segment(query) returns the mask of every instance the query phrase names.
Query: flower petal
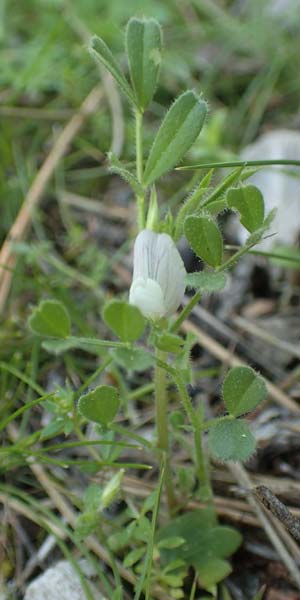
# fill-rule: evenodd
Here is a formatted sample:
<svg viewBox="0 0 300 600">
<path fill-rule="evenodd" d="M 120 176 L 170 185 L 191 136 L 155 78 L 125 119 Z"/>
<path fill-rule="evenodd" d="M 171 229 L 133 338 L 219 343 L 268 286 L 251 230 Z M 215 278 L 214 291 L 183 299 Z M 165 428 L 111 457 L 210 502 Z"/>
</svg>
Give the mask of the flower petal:
<svg viewBox="0 0 300 600">
<path fill-rule="evenodd" d="M 164 312 L 161 316 L 170 316 L 175 312 L 182 300 L 185 289 L 185 270 L 183 262 L 177 249 L 172 239 L 169 235 L 164 233 L 160 234 L 148 230 L 144 230 L 137 236 L 134 248 L 134 263 L 133 282 L 139 279 L 150 280 L 157 283 L 162 292 L 163 296 Z M 139 302 L 142 302 L 142 290 L 138 291 Z M 146 288 L 150 290 L 152 284 L 147 284 Z M 140 304 L 139 305 L 140 310 L 145 314 Z M 144 301 L 146 302 L 144 290 Z"/>
<path fill-rule="evenodd" d="M 155 279 L 158 281 L 163 292 L 166 309 L 165 316 L 170 316 L 175 312 L 182 301 L 184 294 L 186 285 L 185 281 L 186 273 L 182 259 L 171 237 L 166 234 L 159 234 L 157 242 L 157 247 L 158 265 Z"/>
<path fill-rule="evenodd" d="M 149 278 L 155 280 L 154 272 L 155 274 L 156 252 L 156 242 L 157 234 L 149 230 L 143 230 L 137 236 L 134 247 L 134 261 L 133 280 L 134 280 L 140 277 L 144 279 Z"/>
<path fill-rule="evenodd" d="M 133 281 L 130 289 L 129 302 L 134 305 L 137 306 L 145 317 L 155 319 L 164 316 L 165 312 L 163 293 L 158 283 L 150 278 L 144 279 L 139 277 Z"/>
</svg>

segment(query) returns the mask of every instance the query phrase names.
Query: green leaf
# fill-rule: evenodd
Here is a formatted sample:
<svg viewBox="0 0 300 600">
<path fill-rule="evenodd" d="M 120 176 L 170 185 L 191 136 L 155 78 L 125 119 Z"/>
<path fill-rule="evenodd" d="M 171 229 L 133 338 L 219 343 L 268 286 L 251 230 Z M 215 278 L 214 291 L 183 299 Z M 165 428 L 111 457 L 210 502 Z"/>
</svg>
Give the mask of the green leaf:
<svg viewBox="0 0 300 600">
<path fill-rule="evenodd" d="M 231 556 L 235 552 L 242 542 L 242 537 L 240 533 L 236 529 L 229 526 L 223 525 L 218 525 L 210 530 L 206 542 L 208 547 L 207 550 L 207 554 L 210 558 L 213 554 L 220 558 L 225 558 Z M 197 564 L 197 566 L 202 563 L 202 559 L 200 559 Z M 213 547 L 213 552 L 211 551 Z"/>
<path fill-rule="evenodd" d="M 178 241 L 183 234 L 184 226 L 184 222 L 187 217 L 196 212 L 199 206 L 200 201 L 207 189 L 210 183 L 213 172 L 213 168 L 203 177 L 198 185 L 182 204 L 178 212 L 176 219 L 175 235 L 174 236 L 175 241 Z"/>
<path fill-rule="evenodd" d="M 137 372 L 144 371 L 150 367 L 154 364 L 154 359 L 152 355 L 140 348 L 119 348 L 112 351 L 111 353 L 113 356 L 116 363 L 125 369 L 131 371 L 135 371 Z"/>
<path fill-rule="evenodd" d="M 264 219 L 264 202 L 263 195 L 257 187 L 253 185 L 248 185 L 241 187 L 228 189 L 226 197 L 229 209 L 230 208 L 236 209 L 240 214 L 240 220 L 243 226 L 251 233 L 257 230 L 263 225 Z"/>
<path fill-rule="evenodd" d="M 99 509 L 102 493 L 102 487 L 92 482 L 85 490 L 83 499 L 84 505 L 84 512 L 95 512 Z"/>
<path fill-rule="evenodd" d="M 210 450 L 215 457 L 222 460 L 245 461 L 252 455 L 255 449 L 256 445 L 255 439 L 245 421 L 237 420 L 220 421 L 220 422 L 210 430 L 208 440 Z"/>
<path fill-rule="evenodd" d="M 223 397 L 225 405 L 229 413 L 234 416 L 237 417 L 246 413 L 254 409 L 260 402 L 266 398 L 267 392 L 266 385 L 264 379 L 255 372 L 252 368 L 240 366 L 230 369 L 223 383 Z"/>
<path fill-rule="evenodd" d="M 123 562 L 123 564 L 125 568 L 129 568 L 133 566 L 136 563 L 143 557 L 145 556 L 145 547 L 144 546 L 136 548 L 127 554 Z"/>
<path fill-rule="evenodd" d="M 66 338 L 70 335 L 71 324 L 69 315 L 64 305 L 60 302 L 56 300 L 44 300 L 34 309 L 28 321 L 30 329 L 36 334 L 49 337 Z"/>
<path fill-rule="evenodd" d="M 158 530 L 157 539 L 163 565 L 179 559 L 184 561 L 187 566 L 194 566 L 197 570 L 210 560 L 215 559 L 222 559 L 230 556 L 239 546 L 242 540 L 241 536 L 237 531 L 230 527 L 216 525 L 215 513 L 209 508 L 205 508 L 186 513 L 183 515 L 174 519 L 159 531 Z M 185 541 L 178 546 L 168 545 L 169 538 L 182 539 Z"/>
<path fill-rule="evenodd" d="M 120 469 L 120 471 L 115 474 L 105 486 L 102 492 L 100 507 L 102 510 L 110 505 L 116 497 L 119 494 L 124 474 L 124 469 Z"/>
<path fill-rule="evenodd" d="M 86 512 L 80 515 L 76 520 L 74 530 L 75 528 L 75 537 L 77 541 L 83 540 L 90 535 L 95 532 L 99 524 L 99 515 L 93 511 L 94 512 Z"/>
<path fill-rule="evenodd" d="M 177 536 L 172 536 L 174 537 L 166 538 L 162 539 L 158 544 L 158 548 L 162 548 L 169 549 L 176 548 L 182 545 L 185 541 L 185 539 L 181 537 Z"/>
<path fill-rule="evenodd" d="M 172 561 L 165 566 L 163 572 L 165 574 L 170 573 L 173 571 L 177 571 L 181 570 L 182 574 L 186 572 L 186 567 L 185 562 L 180 559 L 176 559 L 178 560 Z"/>
<path fill-rule="evenodd" d="M 202 290 L 205 292 L 213 292 L 222 290 L 226 286 L 227 280 L 226 274 L 222 272 L 218 273 L 203 271 L 200 272 L 190 273 L 186 275 L 186 281 L 187 287 L 193 288 L 197 290 Z"/>
<path fill-rule="evenodd" d="M 118 412 L 119 406 L 119 398 L 118 391 L 115 387 L 106 385 L 100 385 L 90 392 L 80 397 L 78 404 L 78 412 L 88 420 L 106 425 L 112 421 Z"/>
<path fill-rule="evenodd" d="M 208 209 L 209 205 L 213 204 L 216 200 L 223 199 L 224 194 L 227 189 L 236 182 L 242 178 L 243 167 L 239 167 L 228 174 L 213 191 L 209 196 L 204 199 L 201 205 L 207 209 Z"/>
<path fill-rule="evenodd" d="M 207 106 L 204 100 L 198 98 L 193 91 L 187 91 L 178 97 L 167 113 L 157 133 L 145 167 L 144 182 L 147 186 L 152 183 L 165 173 L 175 166 L 189 149 L 198 136 L 201 130 L 205 120 L 207 112 Z"/>
<path fill-rule="evenodd" d="M 40 440 L 43 440 L 48 438 L 49 437 L 53 437 L 56 435 L 60 434 L 63 430 L 65 425 L 65 421 L 64 417 L 60 416 L 53 418 L 47 426 L 42 429 L 40 436 Z"/>
<path fill-rule="evenodd" d="M 232 570 L 231 566 L 229 562 L 219 558 L 213 557 L 214 558 L 209 558 L 201 563 L 197 568 L 197 572 L 199 575 L 199 579 L 201 584 L 204 589 L 208 590 L 215 585 L 221 581 L 230 574 Z"/>
<path fill-rule="evenodd" d="M 205 206 L 205 211 L 212 215 L 212 216 L 216 216 L 221 213 L 225 211 L 228 207 L 227 200 L 223 198 L 221 198 L 210 203 Z"/>
<path fill-rule="evenodd" d="M 223 240 L 220 232 L 217 226 L 209 216 L 190 216 L 185 220 L 184 227 L 184 231 L 192 249 L 200 258 L 212 267 L 216 267 L 220 265 L 222 261 L 223 251 Z"/>
<path fill-rule="evenodd" d="M 111 74 L 117 82 L 123 92 L 127 98 L 132 104 L 136 105 L 135 97 L 131 88 L 128 82 L 122 72 L 118 64 L 113 55 L 108 47 L 102 39 L 95 35 L 92 38 L 90 44 L 90 51 L 94 58 L 102 64 Z"/>
<path fill-rule="evenodd" d="M 169 333 L 166 331 L 155 337 L 155 344 L 157 348 L 164 351 L 173 353 L 178 354 L 182 351 L 182 348 L 184 344 L 184 340 L 180 336 L 173 334 Z"/>
<path fill-rule="evenodd" d="M 129 64 L 131 80 L 140 109 L 144 110 L 148 106 L 151 101 L 155 91 L 158 79 L 161 61 L 162 39 L 161 29 L 159 23 L 154 19 L 143 19 L 131 18 L 128 23 L 126 31 L 126 47 Z"/>
<path fill-rule="evenodd" d="M 144 331 L 145 327 L 145 320 L 139 309 L 135 306 L 131 305 L 124 301 L 116 300 L 112 300 L 104 307 L 103 314 L 103 318 L 107 326 L 124 342 L 132 342 L 140 338 Z"/>
</svg>

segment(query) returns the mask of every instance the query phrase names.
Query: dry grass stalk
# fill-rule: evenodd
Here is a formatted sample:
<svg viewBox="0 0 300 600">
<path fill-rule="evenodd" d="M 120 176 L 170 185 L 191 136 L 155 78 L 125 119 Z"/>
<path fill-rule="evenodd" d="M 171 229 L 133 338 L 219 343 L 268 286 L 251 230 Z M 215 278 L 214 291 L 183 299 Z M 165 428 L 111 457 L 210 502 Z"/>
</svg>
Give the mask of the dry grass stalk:
<svg viewBox="0 0 300 600">
<path fill-rule="evenodd" d="M 26 196 L 14 223 L 11 228 L 2 246 L 0 253 L 0 313 L 3 311 L 10 289 L 16 258 L 13 247 L 15 243 L 24 239 L 27 231 L 30 226 L 33 212 L 37 207 L 42 198 L 47 185 L 59 162 L 67 151 L 72 141 L 85 122 L 88 117 L 96 111 L 103 97 L 103 90 L 101 86 L 97 85 L 91 91 L 82 104 L 79 110 L 70 120 L 64 128 L 57 139 L 37 174 Z"/>
<path fill-rule="evenodd" d="M 282 539 L 275 529 L 274 525 L 265 509 L 262 508 L 260 503 L 254 495 L 247 493 L 247 501 L 253 508 L 261 525 L 273 546 L 276 550 L 289 572 L 298 589 L 300 589 L 300 575 L 298 567 L 294 558 L 290 553 Z M 246 490 L 250 490 L 253 488 L 253 484 L 249 475 L 243 466 L 238 463 L 229 462 L 227 466 L 238 483 L 238 485 L 243 487 Z"/>
</svg>

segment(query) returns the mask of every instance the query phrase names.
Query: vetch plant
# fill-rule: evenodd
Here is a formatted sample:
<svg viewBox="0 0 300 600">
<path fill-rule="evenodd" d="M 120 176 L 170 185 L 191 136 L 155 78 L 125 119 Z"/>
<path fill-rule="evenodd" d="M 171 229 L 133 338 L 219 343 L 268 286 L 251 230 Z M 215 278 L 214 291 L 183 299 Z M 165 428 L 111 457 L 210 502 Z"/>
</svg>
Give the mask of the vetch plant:
<svg viewBox="0 0 300 600">
<path fill-rule="evenodd" d="M 272 214 L 265 216 L 263 197 L 257 187 L 244 184 L 254 169 L 239 165 L 214 187 L 212 186 L 213 168 L 206 169 L 187 186 L 191 189 L 180 206 L 163 214 L 155 193 L 160 178 L 179 164 L 199 135 L 207 117 L 207 105 L 203 97 L 192 90 L 185 91 L 174 101 L 159 125 L 150 149 L 144 147 L 144 116 L 151 103 L 158 82 L 162 47 L 161 29 L 155 19 L 129 20 L 126 32 L 126 48 L 130 77 L 129 81 L 103 40 L 95 36 L 91 42 L 91 53 L 114 77 L 135 115 L 136 149 L 135 172 L 113 156 L 109 156 L 111 171 L 119 174 L 131 186 L 137 207 L 137 234 L 134 244 L 133 277 L 127 300 L 115 298 L 106 303 L 102 311 L 103 321 L 117 340 L 72 336 L 69 313 L 59 301 L 43 300 L 28 319 L 31 332 L 45 339 L 46 349 L 58 354 L 74 348 L 95 349 L 101 353 L 102 363 L 96 376 L 120 367 L 129 372 L 143 372 L 154 366 L 153 383 L 144 384 L 155 396 L 155 433 L 151 442 L 115 423 L 116 416 L 125 410 L 122 386 L 102 384 L 74 399 L 76 410 L 75 431 L 82 439 L 85 422 L 95 422 L 99 442 L 111 444 L 108 454 L 93 454 L 95 470 L 107 465 L 118 469 L 122 462 L 122 441 L 128 439 L 147 448 L 152 454 L 152 465 L 160 464 L 160 477 L 155 491 L 135 512 L 129 511 L 119 532 L 104 523 L 110 551 L 123 557 L 126 568 L 132 568 L 135 575 L 135 600 L 143 593 L 148 599 L 157 585 L 173 598 L 184 598 L 183 581 L 192 566 L 199 586 L 216 596 L 218 583 L 231 572 L 229 558 L 241 543 L 241 536 L 234 528 L 219 524 L 214 504 L 210 472 L 211 457 L 223 461 L 246 461 L 255 452 L 255 440 L 246 416 L 266 398 L 266 387 L 263 378 L 250 367 L 243 366 L 230 369 L 224 379 L 221 396 L 226 410 L 224 415 L 206 420 L 202 401 L 195 403 L 187 390 L 193 379 L 189 353 L 195 338 L 180 334 L 180 328 L 204 293 L 220 291 L 226 284 L 226 272 L 264 236 L 272 219 Z M 124 471 L 130 467 L 148 469 L 148 464 L 125 464 L 104 490 L 91 488 L 85 499 L 76 534 L 81 540 L 93 532 L 100 535 L 99 523 L 103 517 L 103 509 L 122 489 Z M 246 244 L 230 257 L 226 252 L 217 217 L 227 209 L 236 212 L 249 234 Z M 194 252 L 204 263 L 203 271 L 187 275 L 176 244 L 183 234 Z M 174 440 L 189 452 L 189 467 L 178 476 L 173 466 Z M 194 511 L 185 510 L 189 497 L 200 500 L 204 506 Z M 161 497 L 166 498 L 169 516 L 167 521 L 161 518 L 159 508 Z M 170 414 L 169 401 L 175 389 L 180 408 Z M 113 558 L 110 566 L 119 581 L 116 598 L 123 598 L 121 585 Z M 195 292 L 178 313 L 186 287 Z"/>
</svg>

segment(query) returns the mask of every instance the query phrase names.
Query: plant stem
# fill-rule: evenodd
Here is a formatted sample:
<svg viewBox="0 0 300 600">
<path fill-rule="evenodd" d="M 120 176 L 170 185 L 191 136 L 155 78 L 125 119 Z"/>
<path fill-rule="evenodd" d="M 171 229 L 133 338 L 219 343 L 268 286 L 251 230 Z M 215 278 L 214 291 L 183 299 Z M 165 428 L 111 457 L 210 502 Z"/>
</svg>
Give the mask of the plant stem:
<svg viewBox="0 0 300 600">
<path fill-rule="evenodd" d="M 200 414 L 195 411 L 185 385 L 180 375 L 174 369 L 174 373 L 173 377 L 179 392 L 183 404 L 192 425 L 194 432 L 194 440 L 197 468 L 197 473 L 200 485 L 200 490 L 201 498 L 204 502 L 211 503 L 213 496 L 209 474 L 208 463 L 204 454 L 202 440 L 202 433 L 203 423 Z"/>
<path fill-rule="evenodd" d="M 251 245 L 249 246 L 247 246 L 247 244 L 241 248 L 226 261 L 214 270 L 216 271 L 214 272 L 222 272 L 226 270 L 230 267 L 237 261 L 239 260 L 239 258 L 248 252 L 251 247 Z M 253 247 L 255 244 L 254 242 Z"/>
<path fill-rule="evenodd" d="M 200 427 L 201 429 L 201 431 L 206 431 L 218 424 L 220 422 L 226 421 L 230 421 L 234 419 L 235 418 L 231 415 L 228 414 L 223 416 L 214 418 L 206 421 L 202 423 Z"/>
<path fill-rule="evenodd" d="M 270 252 L 259 250 L 249 250 L 248 252 L 251 254 L 265 257 L 278 260 L 282 259 L 283 260 L 287 262 L 291 262 L 294 263 L 299 266 L 300 264 L 300 255 L 298 256 L 286 256 L 282 254 L 275 252 Z M 239 250 L 241 246 L 231 245 L 225 245 L 225 250 Z"/>
<path fill-rule="evenodd" d="M 136 120 L 136 170 L 137 178 L 140 184 L 144 183 L 143 182 L 143 139 L 142 135 L 143 119 L 143 113 L 138 110 L 137 109 L 135 114 Z M 143 229 L 145 225 L 145 195 L 143 194 L 141 195 L 137 194 L 138 223 L 139 230 Z"/>
<path fill-rule="evenodd" d="M 194 307 L 199 301 L 201 299 L 202 293 L 201 291 L 197 291 L 183 309 L 177 318 L 172 325 L 171 324 L 170 330 L 172 333 L 176 333 L 186 318 L 190 313 L 193 309 Z"/>
<path fill-rule="evenodd" d="M 170 462 L 169 436 L 168 429 L 168 410 L 167 383 L 166 379 L 167 375 L 165 369 L 156 364 L 155 369 L 155 398 L 156 414 L 157 440 L 157 446 L 163 453 L 165 457 L 165 486 L 168 505 L 171 514 L 176 504 L 175 494 L 173 489 L 172 476 Z M 165 357 L 165 353 L 157 349 L 156 352 L 156 357 L 158 361 L 164 361 Z"/>
<path fill-rule="evenodd" d="M 95 338 L 77 337 L 73 336 L 69 336 L 66 340 L 62 340 L 57 338 L 50 338 L 56 341 L 70 341 L 74 346 L 80 347 L 93 346 L 96 348 L 108 347 L 115 348 L 128 348 L 129 344 L 126 342 L 122 342 L 106 340 L 102 340 Z"/>
<path fill-rule="evenodd" d="M 99 377 L 112 361 L 114 359 L 110 356 L 108 356 L 99 366 L 93 374 L 85 380 L 85 381 L 77 391 L 75 395 L 76 399 L 77 398 L 85 391 L 85 389 L 89 387 L 93 381 Z"/>
<path fill-rule="evenodd" d="M 202 445 L 202 431 L 205 429 L 202 416 L 200 413 L 195 411 L 180 372 L 164 361 L 163 353 L 156 353 L 156 368 L 160 368 L 171 376 L 178 390 L 180 397 L 193 429 L 194 433 L 194 441 L 196 457 L 198 478 L 201 486 L 201 500 L 210 504 L 212 503 L 213 496 L 209 474 L 208 462 L 205 457 Z"/>
</svg>

